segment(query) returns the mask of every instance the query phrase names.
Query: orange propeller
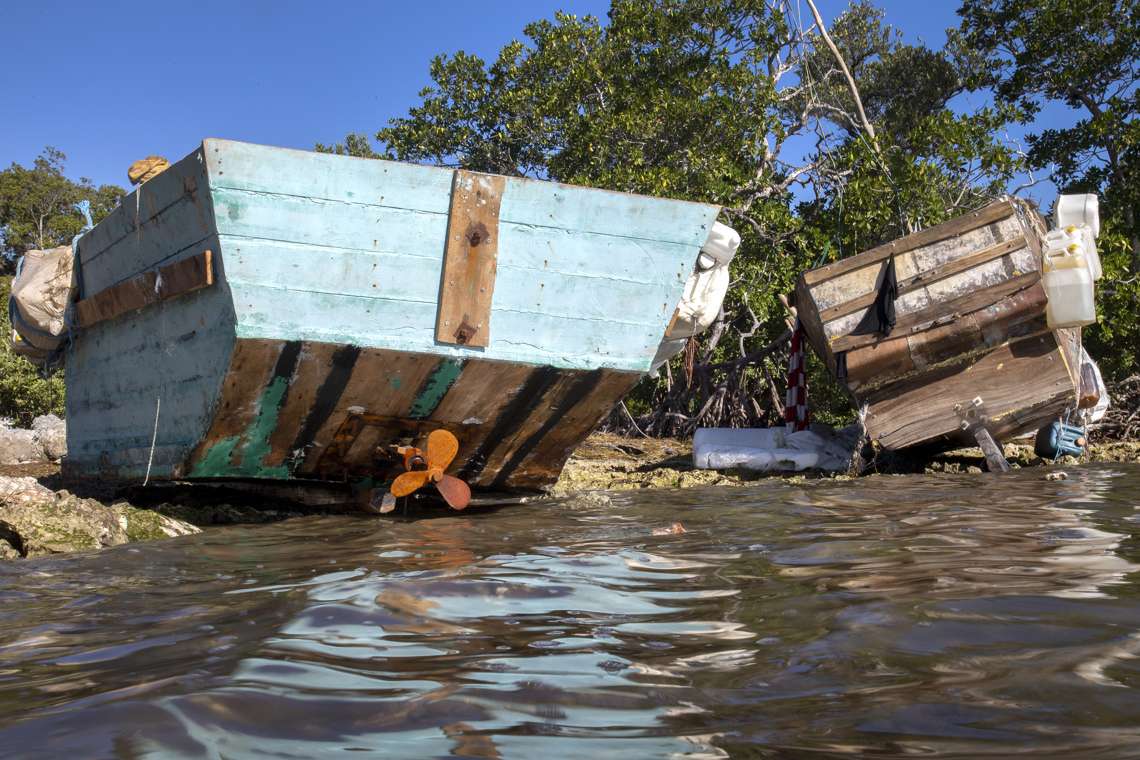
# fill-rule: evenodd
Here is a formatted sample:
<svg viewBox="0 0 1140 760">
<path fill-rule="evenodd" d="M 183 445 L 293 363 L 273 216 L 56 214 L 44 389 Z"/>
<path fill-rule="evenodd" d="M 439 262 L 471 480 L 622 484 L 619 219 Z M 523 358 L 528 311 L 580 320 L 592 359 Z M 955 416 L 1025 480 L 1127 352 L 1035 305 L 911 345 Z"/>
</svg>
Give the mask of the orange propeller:
<svg viewBox="0 0 1140 760">
<path fill-rule="evenodd" d="M 471 497 L 470 487 L 460 479 L 444 473 L 458 452 L 459 444 L 454 434 L 446 430 L 435 430 L 428 437 L 426 453 L 415 447 L 400 447 L 399 451 L 403 456 L 406 471 L 395 478 L 390 487 L 389 493 L 396 498 L 410 495 L 429 483 L 434 483 L 443 498 L 453 509 L 462 510 L 469 504 Z"/>
</svg>

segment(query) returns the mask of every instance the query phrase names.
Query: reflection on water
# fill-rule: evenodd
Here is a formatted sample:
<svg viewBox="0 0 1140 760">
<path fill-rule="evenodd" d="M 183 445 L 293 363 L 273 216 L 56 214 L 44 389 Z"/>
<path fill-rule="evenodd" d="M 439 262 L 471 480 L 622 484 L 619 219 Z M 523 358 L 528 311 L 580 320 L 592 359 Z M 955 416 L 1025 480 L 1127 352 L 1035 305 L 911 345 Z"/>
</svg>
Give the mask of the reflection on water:
<svg viewBox="0 0 1140 760">
<path fill-rule="evenodd" d="M 274 525 L 227 528 L 175 541 L 0 566 L 0 746 L 16 757 L 368 757 L 682 757 L 855 754 L 1135 756 L 1140 746 L 1140 591 L 1137 543 L 1140 466 L 1094 466 L 1052 483 L 1030 470 L 1004 477 L 887 478 L 794 485 L 768 481 L 746 490 L 661 491 L 561 500 L 456 517 L 409 520 L 307 518 Z M 660 531 L 680 519 L 686 533 Z"/>
</svg>

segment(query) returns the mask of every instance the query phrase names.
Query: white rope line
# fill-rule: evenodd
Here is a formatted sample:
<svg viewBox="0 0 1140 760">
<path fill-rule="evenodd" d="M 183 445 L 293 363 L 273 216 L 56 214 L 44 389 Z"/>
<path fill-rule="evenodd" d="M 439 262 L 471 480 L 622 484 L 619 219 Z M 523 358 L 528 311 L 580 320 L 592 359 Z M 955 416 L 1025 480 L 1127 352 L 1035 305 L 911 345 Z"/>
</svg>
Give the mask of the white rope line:
<svg viewBox="0 0 1140 760">
<path fill-rule="evenodd" d="M 156 395 L 156 411 L 152 439 L 146 472 L 143 485 L 144 487 L 148 484 L 153 462 L 154 453 L 156 444 L 160 412 L 161 397 Z"/>
</svg>

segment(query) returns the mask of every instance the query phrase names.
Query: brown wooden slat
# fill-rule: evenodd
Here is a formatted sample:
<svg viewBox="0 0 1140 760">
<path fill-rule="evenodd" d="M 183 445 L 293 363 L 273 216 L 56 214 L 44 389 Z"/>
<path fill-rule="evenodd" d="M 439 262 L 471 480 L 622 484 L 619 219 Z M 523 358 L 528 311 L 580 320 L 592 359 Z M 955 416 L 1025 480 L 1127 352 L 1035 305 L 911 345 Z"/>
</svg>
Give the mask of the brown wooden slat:
<svg viewBox="0 0 1140 760">
<path fill-rule="evenodd" d="M 441 282 L 435 340 L 445 344 L 485 347 L 489 344 L 491 305 L 496 275 L 500 204 L 506 177 L 458 170 L 454 177 Z"/>
<path fill-rule="evenodd" d="M 276 364 L 286 342 L 275 340 L 246 339 L 236 341 L 210 427 L 206 435 L 196 448 L 188 461 L 197 462 L 217 444 L 227 439 L 242 435 L 257 416 L 262 393 L 272 376 Z"/>
<path fill-rule="evenodd" d="M 570 389 L 579 378 L 587 373 L 581 370 L 557 370 L 552 383 L 539 398 L 514 421 L 508 433 L 489 455 L 484 466 L 472 485 L 487 487 L 495 485 L 501 469 L 523 444 L 550 419 L 559 399 Z"/>
<path fill-rule="evenodd" d="M 214 285 L 212 251 L 207 250 L 201 253 L 136 276 L 127 281 L 116 284 L 76 303 L 78 323 L 82 329 L 167 299 Z"/>
<path fill-rule="evenodd" d="M 339 348 L 339 344 L 307 342 L 302 346 L 298 364 L 288 388 L 277 418 L 278 422 L 269 438 L 270 450 L 263 462 L 268 467 L 279 466 L 292 456 L 292 447 L 309 411 L 312 407 L 323 383 L 327 378 L 331 368 L 334 354 Z"/>
<path fill-rule="evenodd" d="M 954 409 L 954 404 L 967 404 L 977 396 L 982 397 L 987 414 L 1000 423 L 1003 418 L 1029 406 L 1039 405 L 1042 414 L 1046 411 L 1061 412 L 1067 404 L 1076 404 L 1076 389 L 1070 379 L 1051 332 L 1044 333 L 1007 343 L 979 357 L 963 357 L 963 363 L 942 366 L 908 379 L 906 383 L 885 386 L 866 397 L 868 412 L 866 419 L 868 434 L 886 448 L 897 449 L 960 432 L 960 419 Z M 991 426 L 991 431 L 1000 437 L 1016 431 L 1016 425 L 1000 424 Z M 1040 415 L 1036 412 L 1027 419 L 1034 421 Z"/>
<path fill-rule="evenodd" d="M 809 344 L 815 349 L 816 353 L 824 362 L 830 372 L 835 373 L 835 365 L 834 352 L 843 349 L 836 349 L 827 341 L 823 325 L 815 308 L 810 289 L 801 274 L 797 281 L 794 295 L 797 315 L 808 339 Z"/>
<path fill-rule="evenodd" d="M 898 281 L 897 285 L 898 295 L 901 296 L 993 260 L 1003 257 L 1026 247 L 1027 243 L 1023 236 L 990 246 L 970 255 L 955 260 L 941 267 Z M 872 292 L 824 310 L 820 314 L 821 321 L 827 322 L 870 307 L 876 300 L 878 293 Z"/>
<path fill-rule="evenodd" d="M 889 339 L 847 352 L 848 384 L 853 390 L 866 392 L 872 388 L 898 381 L 904 374 L 949 360 L 959 355 L 976 353 L 990 348 L 1011 338 L 1047 330 L 1044 319 L 1045 293 L 1039 282 L 1030 287 L 982 308 L 920 332 L 895 334 Z"/>
<path fill-rule="evenodd" d="M 484 434 L 492 429 L 497 418 L 534 369 L 531 365 L 473 359 L 468 361 L 460 375 L 430 416 L 430 421 L 446 424 L 465 423 L 473 425 Z M 460 448 L 449 472 L 456 475 L 468 462 L 480 444 L 480 435 L 474 435 L 465 439 L 460 439 Z"/>
<path fill-rule="evenodd" d="M 552 485 L 558 478 L 573 450 L 601 423 L 614 407 L 644 376 L 638 373 L 609 370 L 601 370 L 598 381 L 588 394 L 564 413 L 534 447 L 532 451 L 508 477 L 504 485 L 510 488 L 531 489 Z"/>
<path fill-rule="evenodd" d="M 904 331 L 913 332 L 929 329 L 940 323 L 947 323 L 959 318 L 964 314 L 970 313 L 1026 288 L 1040 281 L 1040 272 L 1033 271 L 1008 279 L 997 284 L 954 299 L 939 303 L 898 318 L 892 336 Z M 881 342 L 884 338 L 874 335 L 848 335 L 829 342 L 829 348 L 835 353 L 854 350 L 861 347 Z"/>
<path fill-rule="evenodd" d="M 332 410 L 324 422 L 319 424 L 307 451 L 300 472 L 307 475 L 319 473 L 326 477 L 336 477 L 337 473 L 324 468 L 343 468 L 343 454 L 324 459 L 324 449 L 331 444 L 348 417 L 365 413 L 386 417 L 399 417 L 407 414 L 421 386 L 440 361 L 440 357 L 436 356 L 377 349 L 363 349 L 353 365 L 352 373 Z"/>
<path fill-rule="evenodd" d="M 875 264 L 892 255 L 896 255 L 914 250 L 948 238 L 957 236 L 1007 217 L 1015 213 L 1012 202 L 1003 200 L 995 202 L 975 211 L 847 258 L 804 273 L 805 284 L 811 286 L 857 269 Z"/>
</svg>

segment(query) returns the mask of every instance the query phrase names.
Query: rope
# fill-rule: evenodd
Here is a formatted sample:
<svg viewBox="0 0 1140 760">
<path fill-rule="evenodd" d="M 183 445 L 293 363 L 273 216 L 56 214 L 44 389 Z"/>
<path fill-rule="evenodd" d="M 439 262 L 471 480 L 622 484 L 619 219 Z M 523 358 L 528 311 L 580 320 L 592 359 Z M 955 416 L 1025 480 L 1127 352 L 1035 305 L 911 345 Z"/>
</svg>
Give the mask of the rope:
<svg viewBox="0 0 1140 760">
<path fill-rule="evenodd" d="M 157 435 L 160 414 L 161 400 L 161 396 L 156 396 L 156 411 L 148 462 L 143 484 L 144 488 L 148 484 L 153 462 L 154 454 L 156 445 Z"/>
</svg>

